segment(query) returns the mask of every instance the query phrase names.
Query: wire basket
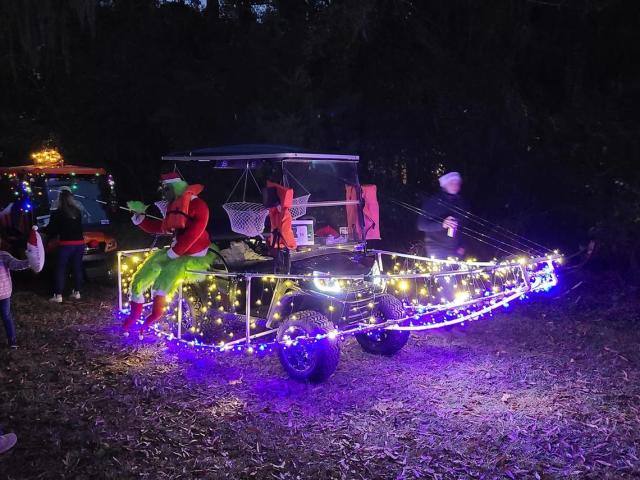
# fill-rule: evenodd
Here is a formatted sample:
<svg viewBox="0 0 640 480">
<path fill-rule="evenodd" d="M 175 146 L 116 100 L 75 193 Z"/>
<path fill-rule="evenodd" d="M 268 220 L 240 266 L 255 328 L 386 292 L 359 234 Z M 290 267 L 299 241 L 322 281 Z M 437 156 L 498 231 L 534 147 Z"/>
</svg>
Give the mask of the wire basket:
<svg viewBox="0 0 640 480">
<path fill-rule="evenodd" d="M 293 219 L 297 219 L 305 215 L 307 211 L 306 205 L 310 197 L 310 193 L 302 196 L 294 198 L 292 207 L 289 210 Z"/>
<path fill-rule="evenodd" d="M 226 211 L 230 221 L 232 231 L 250 237 L 259 236 L 264 231 L 265 221 L 269 211 L 261 204 L 246 202 L 230 202 L 223 205 L 224 210 Z"/>
</svg>

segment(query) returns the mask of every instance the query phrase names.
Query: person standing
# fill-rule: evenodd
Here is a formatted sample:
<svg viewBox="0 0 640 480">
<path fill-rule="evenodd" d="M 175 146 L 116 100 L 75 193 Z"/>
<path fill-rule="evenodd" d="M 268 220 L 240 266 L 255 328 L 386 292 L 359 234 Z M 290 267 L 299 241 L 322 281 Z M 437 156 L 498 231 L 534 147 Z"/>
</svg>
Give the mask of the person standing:
<svg viewBox="0 0 640 480">
<path fill-rule="evenodd" d="M 67 269 L 71 265 L 74 281 L 74 288 L 71 294 L 71 298 L 80 300 L 83 281 L 82 263 L 85 247 L 85 242 L 83 234 L 82 215 L 83 208 L 75 198 L 69 187 L 61 187 L 58 202 L 58 208 L 52 212 L 50 222 L 46 230 L 49 238 L 59 237 L 59 247 L 57 251 L 57 259 L 54 274 L 54 293 L 50 302 L 61 303 Z"/>
<path fill-rule="evenodd" d="M 3 322 L 9 347 L 13 349 L 17 348 L 16 331 L 11 309 L 12 284 L 11 275 L 11 270 L 23 270 L 28 269 L 30 265 L 28 260 L 18 260 L 2 248 L 2 240 L 0 237 L 0 316 Z"/>
<path fill-rule="evenodd" d="M 36 274 L 42 270 L 44 263 L 44 250 L 41 237 L 37 232 L 37 227 L 33 227 L 28 239 L 26 251 L 27 259 L 21 260 L 14 257 L 4 249 L 6 243 L 0 234 L 0 317 L 3 322 L 9 347 L 12 349 L 18 348 L 17 342 L 15 325 L 11 309 L 12 284 L 11 271 L 20 270 L 31 268 Z"/>
<path fill-rule="evenodd" d="M 460 194 L 462 183 L 461 175 L 457 172 L 449 172 L 439 178 L 441 190 L 432 196 L 425 199 L 422 205 L 423 215 L 419 216 L 418 227 L 425 235 L 425 244 L 427 256 L 439 259 L 446 259 L 450 257 L 457 257 L 464 254 L 464 249 L 460 241 L 461 211 L 467 210 L 465 204 Z"/>
</svg>

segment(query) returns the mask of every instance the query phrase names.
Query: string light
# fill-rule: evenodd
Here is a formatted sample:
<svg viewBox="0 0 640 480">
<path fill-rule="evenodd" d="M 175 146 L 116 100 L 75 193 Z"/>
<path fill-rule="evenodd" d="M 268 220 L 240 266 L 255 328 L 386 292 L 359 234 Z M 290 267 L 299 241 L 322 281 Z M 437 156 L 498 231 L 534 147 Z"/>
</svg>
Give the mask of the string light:
<svg viewBox="0 0 640 480">
<path fill-rule="evenodd" d="M 156 324 L 153 328 L 155 334 L 172 343 L 199 351 L 242 352 L 249 354 L 269 353 L 279 346 L 284 348 L 328 339 L 332 341 L 353 335 L 382 329 L 411 330 L 427 330 L 478 319 L 484 316 L 491 316 L 497 308 L 507 308 L 515 300 L 524 300 L 528 293 L 546 291 L 557 284 L 554 263 L 556 257 L 522 261 L 477 264 L 472 262 L 458 262 L 455 267 L 420 257 L 404 258 L 396 254 L 391 275 L 384 275 L 387 285 L 395 285 L 404 306 L 405 318 L 387 320 L 376 315 L 376 296 L 384 294 L 384 288 L 371 282 L 371 278 L 363 276 L 361 280 L 327 277 L 325 282 L 361 293 L 356 298 L 370 299 L 359 308 L 369 311 L 362 323 L 354 322 L 320 335 L 287 335 L 279 342 L 275 337 L 275 330 L 254 333 L 262 323 L 253 318 L 249 319 L 248 326 L 252 341 L 248 344 L 243 335 L 237 340 L 233 339 L 239 334 L 236 310 L 247 301 L 243 297 L 247 279 L 240 273 L 236 276 L 222 277 L 212 274 L 200 275 L 207 288 L 200 288 L 182 278 L 183 288 L 182 311 L 183 335 L 176 334 L 179 305 L 176 299 L 167 307 L 168 331 Z M 257 290 L 259 297 L 252 302 L 258 307 L 272 305 L 270 312 L 272 320 L 284 318 L 297 319 L 296 315 L 291 313 L 293 304 L 274 297 L 276 277 L 255 273 L 250 274 L 265 287 Z M 150 252 L 120 252 L 120 286 L 122 298 L 126 298 L 133 274 Z M 285 280 L 284 285 L 304 291 L 311 289 L 318 276 L 310 276 Z M 334 312 L 344 315 L 348 312 L 339 312 L 332 301 L 327 307 L 329 318 Z M 123 302 L 119 317 L 127 312 L 128 302 Z M 447 298 L 448 291 L 455 292 L 452 298 Z M 145 298 L 150 299 L 150 293 L 145 291 Z M 350 309 L 358 314 L 358 306 Z"/>
<path fill-rule="evenodd" d="M 64 164 L 64 160 L 62 156 L 57 149 L 53 148 L 45 148 L 39 151 L 31 153 L 31 158 L 33 162 L 36 167 L 62 167 Z"/>
</svg>

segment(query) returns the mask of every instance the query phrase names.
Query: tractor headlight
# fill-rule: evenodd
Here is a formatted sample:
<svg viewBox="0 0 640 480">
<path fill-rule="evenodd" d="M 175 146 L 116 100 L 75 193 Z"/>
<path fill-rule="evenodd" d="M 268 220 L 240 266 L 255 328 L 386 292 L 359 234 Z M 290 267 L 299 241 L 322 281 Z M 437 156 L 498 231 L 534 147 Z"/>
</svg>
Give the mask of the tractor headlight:
<svg viewBox="0 0 640 480">
<path fill-rule="evenodd" d="M 319 278 L 320 275 L 324 277 L 329 274 L 322 272 L 314 271 L 313 274 L 314 278 L 313 282 L 316 289 L 322 292 L 329 293 L 337 293 L 341 292 L 342 288 L 339 281 L 335 279 L 331 278 Z"/>
</svg>

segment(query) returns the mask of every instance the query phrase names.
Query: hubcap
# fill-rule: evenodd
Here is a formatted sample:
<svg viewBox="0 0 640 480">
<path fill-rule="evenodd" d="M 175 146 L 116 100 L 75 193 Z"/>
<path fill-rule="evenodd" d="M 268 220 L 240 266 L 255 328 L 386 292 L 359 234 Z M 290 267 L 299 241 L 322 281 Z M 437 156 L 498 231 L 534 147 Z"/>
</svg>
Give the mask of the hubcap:
<svg viewBox="0 0 640 480">
<path fill-rule="evenodd" d="M 282 346 L 283 355 L 286 362 L 295 370 L 299 372 L 303 372 L 311 368 L 313 364 L 313 351 L 314 347 L 313 342 L 306 342 L 297 344 L 285 345 Z M 290 327 L 287 332 L 286 337 L 293 341 L 297 338 L 306 336 L 308 333 L 299 327 Z"/>
</svg>

